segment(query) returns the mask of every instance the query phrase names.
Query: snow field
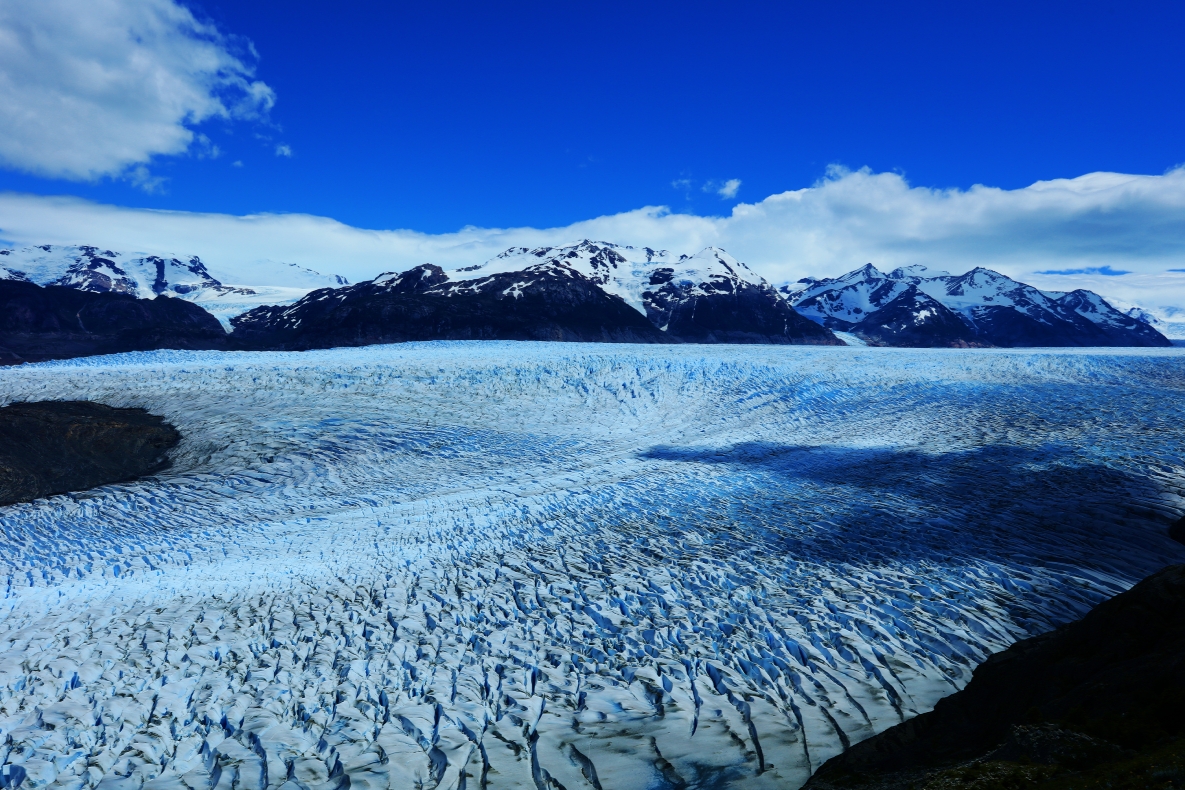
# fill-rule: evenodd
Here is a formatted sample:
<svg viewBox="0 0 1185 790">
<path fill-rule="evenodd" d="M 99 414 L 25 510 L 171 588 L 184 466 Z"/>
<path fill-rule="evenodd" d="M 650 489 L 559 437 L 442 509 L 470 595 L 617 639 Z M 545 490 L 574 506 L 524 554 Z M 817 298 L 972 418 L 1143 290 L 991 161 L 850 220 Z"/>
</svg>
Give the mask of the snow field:
<svg viewBox="0 0 1185 790">
<path fill-rule="evenodd" d="M 831 754 L 920 711 L 963 684 L 988 653 L 1066 621 L 1161 566 L 1185 558 L 1164 528 L 1185 509 L 1185 353 L 1178 351 L 928 351 L 844 348 L 676 347 L 508 343 L 428 343 L 299 353 L 154 352 L 0 369 L 0 401 L 82 397 L 162 413 L 184 434 L 171 470 L 151 479 L 1 509 L 0 785 L 27 787 L 179 788 L 514 787 L 539 788 L 794 787 Z"/>
</svg>

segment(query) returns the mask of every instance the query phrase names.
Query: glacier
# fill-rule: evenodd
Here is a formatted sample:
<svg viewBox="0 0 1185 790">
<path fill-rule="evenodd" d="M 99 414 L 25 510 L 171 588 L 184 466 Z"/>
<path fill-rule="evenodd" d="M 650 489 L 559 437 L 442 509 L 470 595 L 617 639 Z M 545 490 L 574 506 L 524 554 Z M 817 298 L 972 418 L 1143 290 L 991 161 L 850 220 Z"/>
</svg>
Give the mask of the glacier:
<svg viewBox="0 0 1185 790">
<path fill-rule="evenodd" d="M 0 787 L 214 790 L 357 788 L 783 788 L 799 786 L 830 755 L 921 711 L 964 684 L 989 653 L 1070 620 L 1185 553 L 1165 530 L 1185 509 L 1185 349 L 946 350 L 452 342 L 286 353 L 156 351 L 0 369 L 0 401 L 88 399 L 162 414 L 183 433 L 171 469 L 147 479 L 1 508 Z"/>
</svg>

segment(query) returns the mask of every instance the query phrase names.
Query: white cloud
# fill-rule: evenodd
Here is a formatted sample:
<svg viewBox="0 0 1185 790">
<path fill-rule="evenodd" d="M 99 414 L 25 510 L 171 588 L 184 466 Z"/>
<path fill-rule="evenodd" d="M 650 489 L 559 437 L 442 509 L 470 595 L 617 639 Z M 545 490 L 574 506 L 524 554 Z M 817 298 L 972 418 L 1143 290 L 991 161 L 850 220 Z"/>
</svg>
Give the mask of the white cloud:
<svg viewBox="0 0 1185 790">
<path fill-rule="evenodd" d="M 428 262 L 453 267 L 482 262 L 508 247 L 550 245 L 586 238 L 694 252 L 710 244 L 723 247 L 775 283 L 807 276 L 835 276 L 870 261 L 884 269 L 917 263 L 958 273 L 982 265 L 1044 288 L 1063 290 L 1084 287 L 1146 306 L 1185 305 L 1185 274 L 1167 271 L 1185 266 L 1185 168 L 1154 176 L 1096 173 L 1008 190 L 978 186 L 967 190 L 912 187 L 899 174 L 834 170 L 813 186 L 734 206 L 729 216 L 715 217 L 673 213 L 665 207 L 648 207 L 550 229 L 466 227 L 454 233 L 431 235 L 408 230 L 365 230 L 326 218 L 295 214 L 238 216 L 126 209 L 78 200 L 0 193 L 0 237 L 15 244 L 88 243 L 116 249 L 200 254 L 229 282 L 247 283 L 252 262 L 263 259 L 289 262 L 358 280 Z M 1036 274 L 1064 270 L 1084 270 L 1083 274 Z M 1118 277 L 1097 273 L 1115 270 L 1132 272 Z"/>
<path fill-rule="evenodd" d="M 210 118 L 262 118 L 274 104 L 274 93 L 266 84 L 255 79 L 250 54 L 236 54 L 235 42 L 173 0 L 4 0 L 0 5 L 0 164 L 45 177 L 83 180 L 129 175 L 140 184 L 152 182 L 139 174 L 154 156 L 183 154 L 196 142 L 200 154 L 216 156 L 218 150 L 193 132 L 192 126 Z"/>
<path fill-rule="evenodd" d="M 278 144 L 275 148 L 275 152 L 276 156 L 286 157 L 290 158 L 294 155 L 290 146 L 286 144 Z"/>
<path fill-rule="evenodd" d="M 724 199 L 730 199 L 735 197 L 742 183 L 740 179 L 729 179 L 715 191 Z"/>
</svg>

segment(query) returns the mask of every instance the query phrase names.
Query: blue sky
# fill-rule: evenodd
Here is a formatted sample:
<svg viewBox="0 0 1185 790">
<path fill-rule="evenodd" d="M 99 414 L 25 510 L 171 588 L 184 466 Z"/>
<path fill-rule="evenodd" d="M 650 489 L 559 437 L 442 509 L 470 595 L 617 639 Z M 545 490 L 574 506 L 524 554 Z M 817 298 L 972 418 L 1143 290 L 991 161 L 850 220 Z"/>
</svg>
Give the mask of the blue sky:
<svg viewBox="0 0 1185 790">
<path fill-rule="evenodd" d="M 333 217 L 353 226 L 447 232 L 469 225 L 550 227 L 654 204 L 701 214 L 726 214 L 733 204 L 811 185 L 833 164 L 900 172 L 915 186 L 966 187 L 979 183 L 1008 189 L 1099 170 L 1157 175 L 1185 160 L 1185 60 L 1178 54 L 1185 6 L 1175 3 L 510 3 L 344 3 L 204 0 L 188 6 L 227 35 L 233 52 L 251 41 L 259 58 L 243 57 L 276 97 L 266 119 L 212 119 L 192 126 L 219 148 L 218 158 L 202 157 L 198 146 L 179 156 L 154 156 L 147 167 L 158 183 L 153 193 L 118 175 L 84 183 L 0 170 L 0 189 L 45 194 L 70 194 L 117 205 L 231 213 L 302 212 Z M 731 198 L 717 191 L 732 178 L 742 183 Z M 287 145 L 293 156 L 276 156 L 277 145 Z"/>
<path fill-rule="evenodd" d="M 1185 62 L 1179 55 L 1185 8 L 1181 3 L 424 3 L 186 0 L 9 0 L 0 11 L 0 244 L 93 243 L 116 249 L 198 254 L 249 274 L 252 260 L 279 260 L 359 279 L 421 263 L 475 264 L 509 246 L 594 238 L 694 252 L 708 244 L 723 246 L 775 282 L 805 276 L 834 276 L 870 261 L 885 269 L 918 263 L 959 273 L 980 264 L 1047 288 L 1089 287 L 1129 303 L 1185 305 Z"/>
</svg>

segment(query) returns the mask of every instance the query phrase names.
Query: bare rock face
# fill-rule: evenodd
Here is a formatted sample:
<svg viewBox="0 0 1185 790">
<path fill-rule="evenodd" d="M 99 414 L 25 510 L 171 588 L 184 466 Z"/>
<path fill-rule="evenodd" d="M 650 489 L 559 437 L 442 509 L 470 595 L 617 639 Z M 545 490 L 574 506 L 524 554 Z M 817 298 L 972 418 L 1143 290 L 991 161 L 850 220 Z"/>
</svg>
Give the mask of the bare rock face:
<svg viewBox="0 0 1185 790">
<path fill-rule="evenodd" d="M 227 347 L 227 335 L 215 317 L 198 306 L 180 299 L 160 296 L 154 299 L 142 299 L 115 291 L 98 293 L 60 286 L 42 287 L 30 282 L 0 279 L 0 364 L 15 364 L 102 354 L 161 349 L 221 349 Z"/>
<path fill-rule="evenodd" d="M 15 404 L 0 408 L 0 506 L 61 493 L 83 490 L 110 483 L 126 481 L 164 469 L 170 464 L 166 453 L 180 440 L 180 433 L 160 417 L 139 409 L 119 409 L 86 401 L 47 401 Z"/>
<path fill-rule="evenodd" d="M 1041 765 L 1049 769 L 1027 778 L 1020 786 L 1035 786 L 1071 772 L 1116 770 L 1129 773 L 1143 770 L 1141 760 L 1157 762 L 1165 755 L 1185 753 L 1185 722 L 1180 715 L 1185 700 L 1185 565 L 1174 565 L 1156 573 L 1129 590 L 1097 606 L 1082 619 L 1044 635 L 1021 641 L 985 661 L 964 689 L 940 701 L 933 710 L 861 742 L 825 763 L 808 783 L 807 788 L 874 787 L 884 790 L 911 787 L 962 786 L 974 775 L 1001 773 L 992 783 L 979 782 L 976 787 L 1003 787 L 1019 767 Z"/>
</svg>

